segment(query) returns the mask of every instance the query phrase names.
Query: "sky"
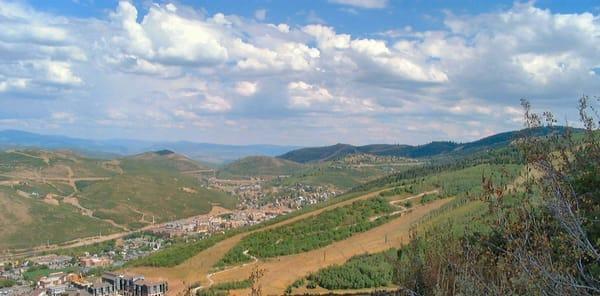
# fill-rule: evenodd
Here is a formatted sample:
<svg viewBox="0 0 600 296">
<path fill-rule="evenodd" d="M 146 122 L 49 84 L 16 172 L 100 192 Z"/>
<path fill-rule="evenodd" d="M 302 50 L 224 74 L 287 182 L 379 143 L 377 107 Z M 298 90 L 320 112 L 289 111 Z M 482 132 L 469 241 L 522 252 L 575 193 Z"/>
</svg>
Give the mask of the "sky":
<svg viewBox="0 0 600 296">
<path fill-rule="evenodd" d="M 600 96 L 600 3 L 596 1 L 513 1 L 401 0 L 244 0 L 181 0 L 173 1 L 151 0 L 128 1 L 106 0 L 42 0 L 16 1 L 0 0 L 0 128 L 96 139 L 124 138 L 169 141 L 181 140 L 230 144 L 328 145 L 340 142 L 355 144 L 384 143 L 422 144 L 435 140 L 468 141 L 523 127 L 519 99 L 528 98 L 536 110 L 552 110 L 563 124 L 577 121 L 577 100 L 581 95 Z"/>
</svg>

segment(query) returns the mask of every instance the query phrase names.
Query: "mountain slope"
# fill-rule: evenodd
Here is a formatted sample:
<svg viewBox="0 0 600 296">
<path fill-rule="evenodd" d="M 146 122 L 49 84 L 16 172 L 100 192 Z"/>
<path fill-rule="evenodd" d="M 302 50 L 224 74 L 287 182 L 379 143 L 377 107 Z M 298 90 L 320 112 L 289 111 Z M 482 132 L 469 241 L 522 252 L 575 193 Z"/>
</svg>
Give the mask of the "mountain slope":
<svg viewBox="0 0 600 296">
<path fill-rule="evenodd" d="M 222 176 L 230 177 L 231 176 L 266 176 L 289 175 L 294 173 L 303 168 L 303 165 L 299 163 L 277 158 L 265 156 L 249 156 L 226 165 L 219 173 Z"/>
<path fill-rule="evenodd" d="M 535 136 L 545 136 L 555 132 L 563 131 L 566 127 L 556 127 L 554 128 L 542 128 L 526 131 L 525 130 L 500 133 L 471 142 L 465 143 L 458 143 L 447 141 L 437 141 L 418 146 L 404 145 L 379 144 L 360 146 L 354 146 L 347 144 L 338 144 L 330 146 L 303 148 L 291 151 L 282 155 L 278 156 L 278 158 L 289 160 L 301 163 L 314 162 L 322 162 L 337 159 L 343 156 L 360 153 L 384 156 L 393 156 L 413 158 L 424 158 L 445 155 L 467 154 L 474 152 L 507 146 L 514 140 L 520 137 L 523 132 L 529 132 Z"/>
<path fill-rule="evenodd" d="M 197 175 L 187 173 L 206 170 L 205 167 L 186 157 L 167 150 L 145 153 L 129 157 L 108 160 L 90 159 L 68 151 L 49 151 L 30 149 L 20 150 L 0 151 L 0 249 L 13 248 L 27 248 L 48 243 L 53 244 L 80 238 L 137 229 L 155 222 L 163 222 L 206 213 L 210 211 L 214 203 L 227 208 L 235 208 L 236 198 L 222 192 L 204 188 L 199 184 Z"/>
</svg>

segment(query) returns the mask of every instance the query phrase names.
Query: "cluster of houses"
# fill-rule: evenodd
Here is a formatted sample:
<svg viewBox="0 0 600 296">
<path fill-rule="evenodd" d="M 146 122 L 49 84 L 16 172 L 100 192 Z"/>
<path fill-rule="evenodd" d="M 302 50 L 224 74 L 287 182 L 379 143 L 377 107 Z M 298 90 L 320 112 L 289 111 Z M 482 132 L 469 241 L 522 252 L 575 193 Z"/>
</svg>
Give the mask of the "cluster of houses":
<svg viewBox="0 0 600 296">
<path fill-rule="evenodd" d="M 294 209 L 299 209 L 306 206 L 329 200 L 339 194 L 340 192 L 336 191 L 325 186 L 318 186 L 299 183 L 286 187 L 282 189 L 272 203 L 274 207 Z"/>
<path fill-rule="evenodd" d="M 104 273 L 99 280 L 91 282 L 76 274 L 68 274 L 61 272 L 57 272 L 41 278 L 38 282 L 35 289 L 31 294 L 35 296 L 165 296 L 168 290 L 168 285 L 166 281 L 151 281 L 147 280 L 141 275 L 133 275 L 113 273 Z"/>
<path fill-rule="evenodd" d="M 179 220 L 166 223 L 151 230 L 153 233 L 171 238 L 194 234 L 207 234 L 219 233 L 226 230 L 256 224 L 273 218 L 282 214 L 288 213 L 289 209 L 285 209 L 270 207 L 264 207 L 260 209 L 254 209 L 234 210 L 228 213 L 217 216 L 207 215 L 203 215 Z"/>
</svg>

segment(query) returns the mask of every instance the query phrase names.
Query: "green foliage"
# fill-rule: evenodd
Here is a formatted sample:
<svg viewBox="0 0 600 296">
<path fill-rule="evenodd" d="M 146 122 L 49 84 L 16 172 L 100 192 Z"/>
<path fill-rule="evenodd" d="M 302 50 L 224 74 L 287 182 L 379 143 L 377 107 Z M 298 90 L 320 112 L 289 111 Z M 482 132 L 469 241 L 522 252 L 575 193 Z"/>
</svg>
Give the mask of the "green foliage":
<svg viewBox="0 0 600 296">
<path fill-rule="evenodd" d="M 217 290 L 233 290 L 249 288 L 252 286 L 252 282 L 248 279 L 247 280 L 237 281 L 227 282 L 215 284 L 214 285 L 210 287 Z"/>
<path fill-rule="evenodd" d="M 199 290 L 196 296 L 224 296 L 229 295 L 228 291 L 233 290 L 249 288 L 252 286 L 252 282 L 248 279 L 247 280 L 227 282 L 215 284 L 208 289 Z"/>
<path fill-rule="evenodd" d="M 132 267 L 140 266 L 163 267 L 170 267 L 178 265 L 202 251 L 214 245 L 218 242 L 237 233 L 235 232 L 228 232 L 230 233 L 216 235 L 190 243 L 180 243 L 147 256 L 130 261 L 125 266 Z"/>
<path fill-rule="evenodd" d="M 41 159 L 27 156 L 19 153 L 13 152 L 8 152 L 0 151 L 0 172 L 9 172 L 14 170 L 17 168 L 38 168 L 47 166 L 45 162 Z"/>
<path fill-rule="evenodd" d="M 308 280 L 316 283 L 323 288 L 331 290 L 348 289 L 376 288 L 390 285 L 393 279 L 394 263 L 397 251 L 393 249 L 388 251 L 380 253 L 359 255 L 352 258 L 342 265 L 335 265 L 320 270 L 316 273 L 309 276 Z"/>
<path fill-rule="evenodd" d="M 74 257 L 82 256 L 86 253 L 93 254 L 101 254 L 115 249 L 116 244 L 115 240 L 110 240 L 108 241 L 101 242 L 89 245 L 72 248 L 56 250 L 57 251 L 52 251 L 53 254 L 66 255 Z"/>
<path fill-rule="evenodd" d="M 249 156 L 233 162 L 227 165 L 219 171 L 219 176 L 223 178 L 257 176 L 268 176 L 291 175 L 304 168 L 303 165 L 298 163 L 282 159 L 264 156 Z"/>
<path fill-rule="evenodd" d="M 139 210 L 146 214 L 145 221 L 152 221 L 152 217 L 158 222 L 164 222 L 183 217 L 188 217 L 209 212 L 211 208 L 211 203 L 218 203 L 227 208 L 233 208 L 236 202 L 234 197 L 226 193 L 199 187 L 195 178 L 172 171 L 168 168 L 159 169 L 159 167 L 149 166 L 155 170 L 141 172 L 141 165 L 131 172 L 116 176 L 106 181 L 98 181 L 87 184 L 81 189 L 80 202 L 84 207 L 94 210 L 94 215 L 103 219 L 110 219 L 118 223 L 134 229 L 147 225 L 140 222 L 142 215 Z M 183 187 L 195 189 L 193 193 L 182 190 Z M 129 167 L 132 161 L 128 162 Z"/>
<path fill-rule="evenodd" d="M 402 250 L 396 269 L 395 282 L 412 293 L 420 295 L 597 295 L 600 291 L 600 233 L 597 221 L 600 207 L 600 132 L 598 128 L 598 113 L 588 105 L 587 96 L 580 100 L 579 108 L 582 124 L 586 129 L 585 134 L 574 136 L 571 129 L 557 129 L 563 133 L 541 136 L 536 132 L 544 129 L 542 122 L 551 126 L 556 122 L 551 113 L 537 114 L 531 113 L 529 102 L 523 101 L 528 135 L 517 143 L 523 159 L 527 162 L 526 174 L 516 180 L 509 170 L 486 171 L 481 178 L 480 202 L 461 199 L 444 209 L 437 215 L 429 215 L 413 235 L 414 239 Z"/>
<path fill-rule="evenodd" d="M 388 197 L 402 194 L 407 192 L 407 189 L 404 187 L 395 187 L 395 188 L 388 190 L 383 191 L 379 193 L 379 196 L 384 197 Z"/>
<path fill-rule="evenodd" d="M 23 278 L 28 281 L 37 282 L 40 278 L 44 276 L 48 276 L 49 274 L 58 272 L 62 272 L 69 273 L 74 272 L 78 269 L 75 267 L 70 267 L 62 269 L 50 269 L 46 266 L 40 265 L 42 266 L 34 266 L 30 267 L 27 271 L 23 273 Z"/>
<path fill-rule="evenodd" d="M 4 288 L 11 287 L 15 285 L 16 285 L 16 281 L 9 279 L 0 279 L 0 288 Z"/>
<path fill-rule="evenodd" d="M 38 199 L 23 198 L 11 190 L 0 186 L 0 197 L 2 201 L 0 208 L 0 220 L 8 221 L 0 230 L 0 247 L 23 248 L 46 244 L 61 243 L 83 237 L 114 233 L 120 231 L 108 223 L 89 217 L 81 215 L 76 208 L 66 204 L 49 205 Z"/>
<path fill-rule="evenodd" d="M 350 194 L 345 194 L 329 200 L 325 202 L 309 206 L 285 215 L 282 215 L 265 222 L 248 227 L 244 227 L 227 231 L 223 234 L 217 235 L 213 235 L 206 239 L 190 243 L 177 243 L 160 251 L 154 253 L 148 256 L 128 262 L 126 266 L 143 266 L 164 267 L 175 266 L 192 257 L 222 240 L 237 234 L 244 232 L 262 228 L 309 212 L 365 194 L 365 192 L 355 192 Z M 250 259 L 246 255 L 245 260 Z"/>
<path fill-rule="evenodd" d="M 420 203 L 423 204 L 429 203 L 430 202 L 438 199 L 441 197 L 437 194 L 426 194 L 420 199 Z"/>
<path fill-rule="evenodd" d="M 315 249 L 345 239 L 358 232 L 363 232 L 387 221 L 385 214 L 393 212 L 393 208 L 385 199 L 378 197 L 368 200 L 356 201 L 350 205 L 329 210 L 312 217 L 293 223 L 265 231 L 256 232 L 245 237 L 220 260 L 217 266 L 224 266 L 249 261 L 250 257 L 243 253 L 247 250 L 252 255 L 261 258 L 267 258 L 299 253 Z M 377 216 L 382 216 L 374 220 L 370 220 Z"/>
</svg>

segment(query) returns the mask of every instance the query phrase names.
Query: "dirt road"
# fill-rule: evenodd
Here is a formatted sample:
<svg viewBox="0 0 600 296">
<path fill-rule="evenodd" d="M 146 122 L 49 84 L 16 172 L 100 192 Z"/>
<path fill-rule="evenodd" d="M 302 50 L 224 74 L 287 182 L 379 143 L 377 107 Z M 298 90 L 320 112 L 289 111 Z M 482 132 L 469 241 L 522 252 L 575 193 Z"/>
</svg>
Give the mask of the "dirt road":
<svg viewBox="0 0 600 296">
<path fill-rule="evenodd" d="M 198 283 L 208 287 L 211 283 L 207 277 L 211 272 L 212 267 L 221 258 L 245 236 L 254 232 L 281 226 L 317 215 L 324 211 L 351 204 L 356 201 L 371 198 L 379 194 L 382 190 L 363 195 L 328 206 L 321 209 L 306 213 L 254 231 L 240 234 L 224 240 L 205 250 L 176 267 L 164 268 L 141 267 L 126 270 L 130 272 L 143 274 L 150 279 L 160 279 L 167 280 L 169 284 L 169 295 L 181 295 L 189 284 Z M 388 236 L 388 243 L 397 245 L 408 237 L 408 229 L 412 223 L 430 211 L 444 204 L 448 200 L 440 200 L 415 209 L 410 213 L 367 232 L 356 235 L 350 238 L 361 237 L 385 226 L 395 228 L 400 224 L 404 225 L 401 232 L 391 232 Z M 252 263 L 240 268 L 235 268 L 233 272 L 221 272 L 210 277 L 215 282 L 227 281 L 229 278 L 239 280 L 246 279 L 252 267 Z M 282 287 L 281 292 L 289 285 L 288 280 L 296 276 L 295 272 L 292 276 L 283 276 L 280 284 L 275 284 L 269 291 L 275 291 Z M 348 258 L 353 255 L 363 253 L 363 249 L 348 248 L 349 251 L 344 251 L 345 256 L 341 257 L 333 256 L 328 260 L 339 260 L 344 261 L 339 258 Z M 295 270 L 298 265 L 288 265 L 287 267 L 273 267 L 272 271 L 267 271 L 265 278 L 273 279 L 281 269 L 288 269 L 293 266 Z M 318 264 L 313 267 L 307 266 L 312 269 L 319 269 L 322 265 Z M 337 246 L 345 240 L 326 247 Z M 318 258 L 323 258 L 323 254 L 318 253 Z M 369 247 L 370 245 L 365 243 L 364 246 Z M 373 249 L 378 251 L 382 247 Z M 430 192 L 417 195 L 421 196 Z M 293 256 L 302 256 L 298 254 Z"/>
<path fill-rule="evenodd" d="M 342 264 L 353 256 L 366 253 L 374 253 L 384 251 L 390 248 L 400 246 L 408 241 L 410 225 L 429 212 L 447 203 L 449 199 L 437 201 L 415 208 L 411 212 L 380 226 L 365 232 L 357 234 L 345 240 L 337 242 L 323 248 L 299 254 L 284 256 L 269 260 L 265 260 L 258 263 L 258 268 L 266 270 L 260 282 L 264 295 L 282 295 L 286 288 L 296 280 L 320 269 L 335 264 Z M 241 268 L 217 274 L 213 277 L 214 282 L 226 282 L 247 279 L 254 267 L 248 265 Z M 232 295 L 247 295 L 249 291 L 233 291 Z"/>
</svg>

